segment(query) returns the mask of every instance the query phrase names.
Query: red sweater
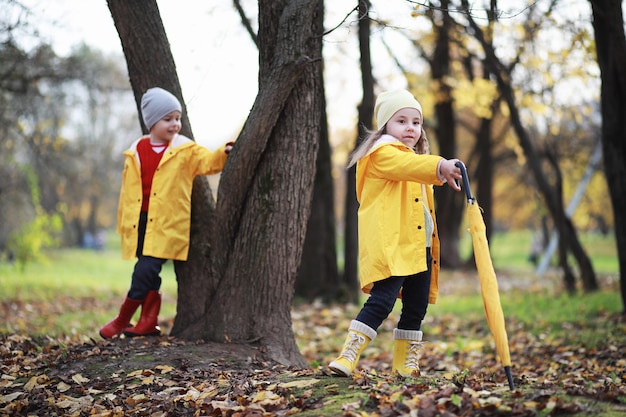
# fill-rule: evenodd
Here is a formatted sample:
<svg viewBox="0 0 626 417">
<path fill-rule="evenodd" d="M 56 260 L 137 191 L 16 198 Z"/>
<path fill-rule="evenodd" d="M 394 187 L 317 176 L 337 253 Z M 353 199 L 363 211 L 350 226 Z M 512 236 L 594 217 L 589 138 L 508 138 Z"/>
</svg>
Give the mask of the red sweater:
<svg viewBox="0 0 626 417">
<path fill-rule="evenodd" d="M 143 195 L 141 212 L 148 212 L 150 194 L 154 175 L 164 153 L 167 144 L 151 144 L 149 138 L 145 138 L 138 143 L 137 148 L 139 156 L 141 170 L 142 188 Z M 155 148 L 160 151 L 156 152 Z"/>
</svg>

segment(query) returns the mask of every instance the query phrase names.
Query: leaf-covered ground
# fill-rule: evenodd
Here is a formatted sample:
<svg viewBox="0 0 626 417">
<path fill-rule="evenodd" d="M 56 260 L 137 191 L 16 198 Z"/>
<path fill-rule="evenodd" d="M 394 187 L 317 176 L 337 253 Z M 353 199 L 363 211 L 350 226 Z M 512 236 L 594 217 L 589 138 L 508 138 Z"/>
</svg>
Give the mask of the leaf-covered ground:
<svg viewBox="0 0 626 417">
<path fill-rule="evenodd" d="M 391 350 L 390 329 L 381 328 L 378 337 L 366 351 L 353 378 L 331 376 L 324 365 L 337 353 L 347 325 L 356 312 L 356 307 L 307 305 L 294 310 L 294 328 L 303 353 L 311 365 L 310 370 L 289 369 L 264 360 L 262 353 L 253 347 L 228 344 L 187 342 L 166 336 L 82 343 L 15 335 L 0 335 L 0 415 L 32 416 L 274 416 L 288 415 L 315 416 L 456 416 L 501 415 L 524 416 L 547 415 L 620 415 L 626 412 L 626 362 L 622 334 L 602 342 L 599 347 L 569 346 L 564 340 L 547 342 L 545 336 L 529 334 L 518 322 L 506 323 L 513 330 L 509 336 L 516 389 L 510 392 L 502 367 L 496 360 L 484 320 L 469 322 L 455 316 L 429 320 L 433 340 L 425 344 L 420 364 L 424 373 L 421 377 L 403 379 L 390 376 Z M 624 326 L 619 317 L 605 316 L 597 320 L 614 320 L 618 329 Z"/>
</svg>

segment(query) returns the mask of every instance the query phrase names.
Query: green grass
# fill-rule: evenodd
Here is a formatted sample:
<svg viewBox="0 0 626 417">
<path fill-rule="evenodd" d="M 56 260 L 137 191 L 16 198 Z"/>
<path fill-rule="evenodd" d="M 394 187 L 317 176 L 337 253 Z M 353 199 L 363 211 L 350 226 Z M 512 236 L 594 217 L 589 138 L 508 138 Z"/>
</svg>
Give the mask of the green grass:
<svg viewBox="0 0 626 417">
<path fill-rule="evenodd" d="M 500 297 L 505 320 L 522 324 L 524 328 L 533 333 L 549 331 L 553 336 L 560 336 L 572 330 L 579 332 L 585 329 L 593 334 L 593 330 L 610 326 L 606 321 L 607 316 L 613 316 L 619 314 L 622 310 L 622 304 L 619 292 L 609 289 L 592 293 L 570 296 L 565 293 L 543 292 L 536 291 L 526 292 L 517 291 L 501 293 Z M 462 297 L 455 296 L 441 297 L 437 304 L 429 308 L 429 315 L 440 317 L 448 315 L 460 316 L 470 320 L 478 320 L 485 317 L 481 294 L 470 294 Z"/>
<path fill-rule="evenodd" d="M 532 239 L 532 232 L 528 230 L 519 231 L 495 232 L 490 239 L 490 252 L 495 269 L 533 270 L 533 266 L 529 261 L 529 256 Z M 589 257 L 596 272 L 601 274 L 612 273 L 617 273 L 619 269 L 615 239 L 612 233 L 605 236 L 598 233 L 579 234 L 579 238 Z M 466 233 L 461 236 L 460 248 L 461 256 L 465 258 L 471 256 L 472 246 L 470 233 Z"/>
<path fill-rule="evenodd" d="M 41 263 L 30 263 L 21 271 L 16 265 L 0 264 L 0 286 L 3 291 L 2 298 L 12 298 L 17 297 L 26 301 L 35 299 L 42 300 L 52 300 L 60 294 L 69 295 L 76 297 L 95 297 L 101 299 L 107 299 L 113 296 L 118 297 L 126 293 L 130 285 L 131 276 L 134 265 L 134 261 L 125 261 L 120 258 L 119 251 L 108 249 L 101 251 L 97 251 L 77 249 L 65 249 L 48 251 L 46 261 Z M 162 274 L 164 290 L 177 292 L 172 262 L 167 262 L 164 266 Z"/>
<path fill-rule="evenodd" d="M 0 332 L 44 333 L 53 336 L 65 334 L 84 334 L 97 338 L 97 329 L 113 317 L 129 288 L 134 261 L 123 261 L 120 256 L 116 238 L 109 243 L 104 251 L 69 249 L 49 251 L 46 263 L 29 263 L 23 271 L 8 263 L 0 263 L 0 300 L 10 317 L 0 324 Z M 599 273 L 614 275 L 612 284 L 595 293 L 572 296 L 562 293 L 559 272 L 541 277 L 535 276 L 527 257 L 530 239 L 530 233 L 514 232 L 494 235 L 491 252 L 500 285 L 501 301 L 507 322 L 521 323 L 528 329 L 542 331 L 548 328 L 557 335 L 573 326 L 582 329 L 589 326 L 580 323 L 588 323 L 592 326 L 602 326 L 602 317 L 620 312 L 622 307 L 616 280 L 617 262 L 613 239 L 597 235 L 586 235 L 582 238 Z M 483 303 L 480 295 L 476 271 L 455 272 L 443 270 L 440 279 L 442 287 L 438 303 L 429 308 L 428 316 L 438 317 L 448 314 L 476 320 L 484 319 Z M 169 319 L 175 317 L 177 285 L 172 262 L 167 262 L 162 273 L 164 298 L 162 316 Z M 467 240 L 463 240 L 462 247 L 468 254 Z M 396 311 L 401 307 L 397 302 Z"/>
<path fill-rule="evenodd" d="M 14 265 L 0 262 L 0 304 L 3 308 L 6 316 L 0 324 L 0 333 L 42 334 L 54 337 L 66 336 L 70 337 L 77 336 L 99 338 L 98 329 L 116 315 L 130 285 L 134 262 L 122 260 L 118 249 L 113 246 L 101 251 L 74 249 L 55 250 L 47 252 L 45 262 L 29 263 L 23 270 Z M 162 316 L 174 318 L 176 308 L 177 283 L 172 262 L 166 262 L 161 274 L 163 281 L 161 289 L 163 295 Z"/>
</svg>

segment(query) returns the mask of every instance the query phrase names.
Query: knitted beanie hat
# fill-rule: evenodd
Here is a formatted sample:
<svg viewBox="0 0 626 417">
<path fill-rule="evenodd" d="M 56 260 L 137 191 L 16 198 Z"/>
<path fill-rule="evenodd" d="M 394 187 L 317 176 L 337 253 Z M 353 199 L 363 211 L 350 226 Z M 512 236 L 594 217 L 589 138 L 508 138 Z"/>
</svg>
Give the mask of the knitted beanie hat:
<svg viewBox="0 0 626 417">
<path fill-rule="evenodd" d="M 422 116 L 423 114 L 422 108 L 420 104 L 408 90 L 395 90 L 381 93 L 377 98 L 374 111 L 374 115 L 377 121 L 377 128 L 381 129 L 397 111 L 403 108 L 416 108 Z"/>
<path fill-rule="evenodd" d="M 158 121 L 168 114 L 174 111 L 182 112 L 182 108 L 178 99 L 171 93 L 161 88 L 156 87 L 148 89 L 141 99 L 141 111 L 145 126 L 150 130 Z"/>
</svg>

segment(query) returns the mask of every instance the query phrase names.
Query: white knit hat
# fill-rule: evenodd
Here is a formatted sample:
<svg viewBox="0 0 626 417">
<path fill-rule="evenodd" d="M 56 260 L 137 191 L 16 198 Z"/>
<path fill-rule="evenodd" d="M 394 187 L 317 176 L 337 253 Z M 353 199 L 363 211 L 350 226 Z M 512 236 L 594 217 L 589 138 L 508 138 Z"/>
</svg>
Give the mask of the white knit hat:
<svg viewBox="0 0 626 417">
<path fill-rule="evenodd" d="M 150 130 L 158 121 L 168 114 L 174 111 L 182 112 L 182 108 L 178 99 L 171 93 L 161 88 L 156 87 L 148 89 L 141 99 L 141 111 L 145 126 Z"/>
<path fill-rule="evenodd" d="M 418 110 L 423 117 L 422 108 L 420 104 L 410 92 L 406 90 L 395 90 L 381 93 L 377 98 L 374 111 L 374 115 L 377 121 L 377 128 L 381 129 L 397 111 L 403 108 L 414 108 Z"/>
</svg>

